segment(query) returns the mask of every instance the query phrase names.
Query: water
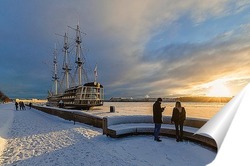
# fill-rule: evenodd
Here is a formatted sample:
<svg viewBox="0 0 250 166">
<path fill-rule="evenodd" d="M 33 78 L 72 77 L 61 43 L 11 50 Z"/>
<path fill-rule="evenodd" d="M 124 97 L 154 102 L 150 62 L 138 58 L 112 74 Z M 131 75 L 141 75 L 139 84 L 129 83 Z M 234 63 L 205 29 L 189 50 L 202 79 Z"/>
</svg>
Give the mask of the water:
<svg viewBox="0 0 250 166">
<path fill-rule="evenodd" d="M 154 102 L 105 102 L 103 107 L 97 107 L 90 111 L 89 112 L 93 114 L 102 116 L 113 115 L 152 115 L 152 107 Z M 198 118 L 209 119 L 215 115 L 222 108 L 228 103 L 220 103 L 200 102 L 181 102 L 182 106 L 185 107 L 187 117 L 193 117 Z M 162 102 L 162 107 L 166 105 L 166 107 L 163 113 L 164 116 L 171 116 L 172 114 L 173 107 L 175 106 L 175 102 Z M 110 106 L 115 106 L 115 113 L 110 113 Z"/>
</svg>

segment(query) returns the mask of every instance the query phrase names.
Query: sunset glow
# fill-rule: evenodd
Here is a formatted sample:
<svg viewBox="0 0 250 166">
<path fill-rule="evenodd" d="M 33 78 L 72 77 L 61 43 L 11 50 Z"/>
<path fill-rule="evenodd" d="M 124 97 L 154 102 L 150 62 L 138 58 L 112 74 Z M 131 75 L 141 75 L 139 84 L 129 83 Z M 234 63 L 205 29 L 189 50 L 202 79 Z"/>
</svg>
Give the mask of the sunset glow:
<svg viewBox="0 0 250 166">
<path fill-rule="evenodd" d="M 230 90 L 222 81 L 218 81 L 214 83 L 210 86 L 210 87 L 208 91 L 207 96 L 216 97 L 230 97 L 232 95 Z"/>
</svg>

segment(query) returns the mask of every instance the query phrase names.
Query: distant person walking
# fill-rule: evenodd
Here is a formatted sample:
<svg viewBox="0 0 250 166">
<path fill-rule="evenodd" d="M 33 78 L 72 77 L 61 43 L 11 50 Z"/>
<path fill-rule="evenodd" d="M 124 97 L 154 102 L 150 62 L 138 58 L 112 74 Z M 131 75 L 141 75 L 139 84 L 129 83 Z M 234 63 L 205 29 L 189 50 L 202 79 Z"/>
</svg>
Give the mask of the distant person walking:
<svg viewBox="0 0 250 166">
<path fill-rule="evenodd" d="M 20 112 L 22 109 L 22 103 L 23 102 L 19 101 L 19 106 Z"/>
<path fill-rule="evenodd" d="M 16 110 L 18 110 L 18 103 L 16 101 L 15 104 Z"/>
<path fill-rule="evenodd" d="M 26 110 L 26 108 L 24 102 L 22 102 L 22 109 L 25 110 Z"/>
<path fill-rule="evenodd" d="M 185 108 L 181 106 L 181 102 L 179 101 L 177 101 L 174 108 L 173 109 L 172 117 L 171 119 L 171 123 L 173 123 L 174 121 L 176 132 L 176 140 L 177 142 L 181 141 L 182 143 L 183 139 L 183 125 L 186 118 L 186 113 Z"/>
<path fill-rule="evenodd" d="M 31 109 L 32 105 L 31 101 L 29 104 L 29 109 Z"/>
<path fill-rule="evenodd" d="M 161 127 L 162 122 L 163 124 L 162 115 L 163 110 L 164 112 L 165 107 L 161 107 L 162 98 L 158 98 L 156 102 L 153 105 L 153 120 L 155 124 L 154 133 L 154 140 L 160 142 L 163 140 L 160 140 L 159 136 Z"/>
<path fill-rule="evenodd" d="M 26 110 L 25 106 L 23 101 L 20 101 L 19 104 L 20 110 Z"/>
</svg>

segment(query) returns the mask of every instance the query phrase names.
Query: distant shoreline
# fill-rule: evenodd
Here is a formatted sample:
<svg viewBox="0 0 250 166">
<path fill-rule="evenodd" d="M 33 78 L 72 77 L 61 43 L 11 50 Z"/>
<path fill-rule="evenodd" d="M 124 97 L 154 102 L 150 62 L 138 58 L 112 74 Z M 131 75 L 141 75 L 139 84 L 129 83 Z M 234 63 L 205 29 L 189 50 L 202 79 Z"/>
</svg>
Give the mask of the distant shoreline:
<svg viewBox="0 0 250 166">
<path fill-rule="evenodd" d="M 185 102 L 211 102 L 226 103 L 230 101 L 233 97 L 202 97 L 199 96 L 195 97 L 185 97 L 167 98 L 162 98 L 163 100 L 163 102 L 174 102 L 178 101 Z M 135 99 L 131 98 L 123 98 L 117 97 L 119 98 L 112 98 L 108 100 L 105 100 L 105 102 L 153 102 L 157 100 L 157 98 L 139 98 Z"/>
</svg>

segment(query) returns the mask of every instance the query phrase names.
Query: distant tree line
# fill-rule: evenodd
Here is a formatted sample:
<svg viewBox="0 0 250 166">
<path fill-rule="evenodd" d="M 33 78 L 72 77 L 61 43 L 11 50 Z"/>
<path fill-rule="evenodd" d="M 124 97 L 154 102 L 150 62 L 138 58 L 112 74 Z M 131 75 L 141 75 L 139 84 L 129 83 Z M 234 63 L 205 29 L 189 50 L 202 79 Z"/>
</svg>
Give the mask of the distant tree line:
<svg viewBox="0 0 250 166">
<path fill-rule="evenodd" d="M 0 102 L 10 102 L 12 100 L 7 96 L 6 96 L 0 89 Z"/>
</svg>

